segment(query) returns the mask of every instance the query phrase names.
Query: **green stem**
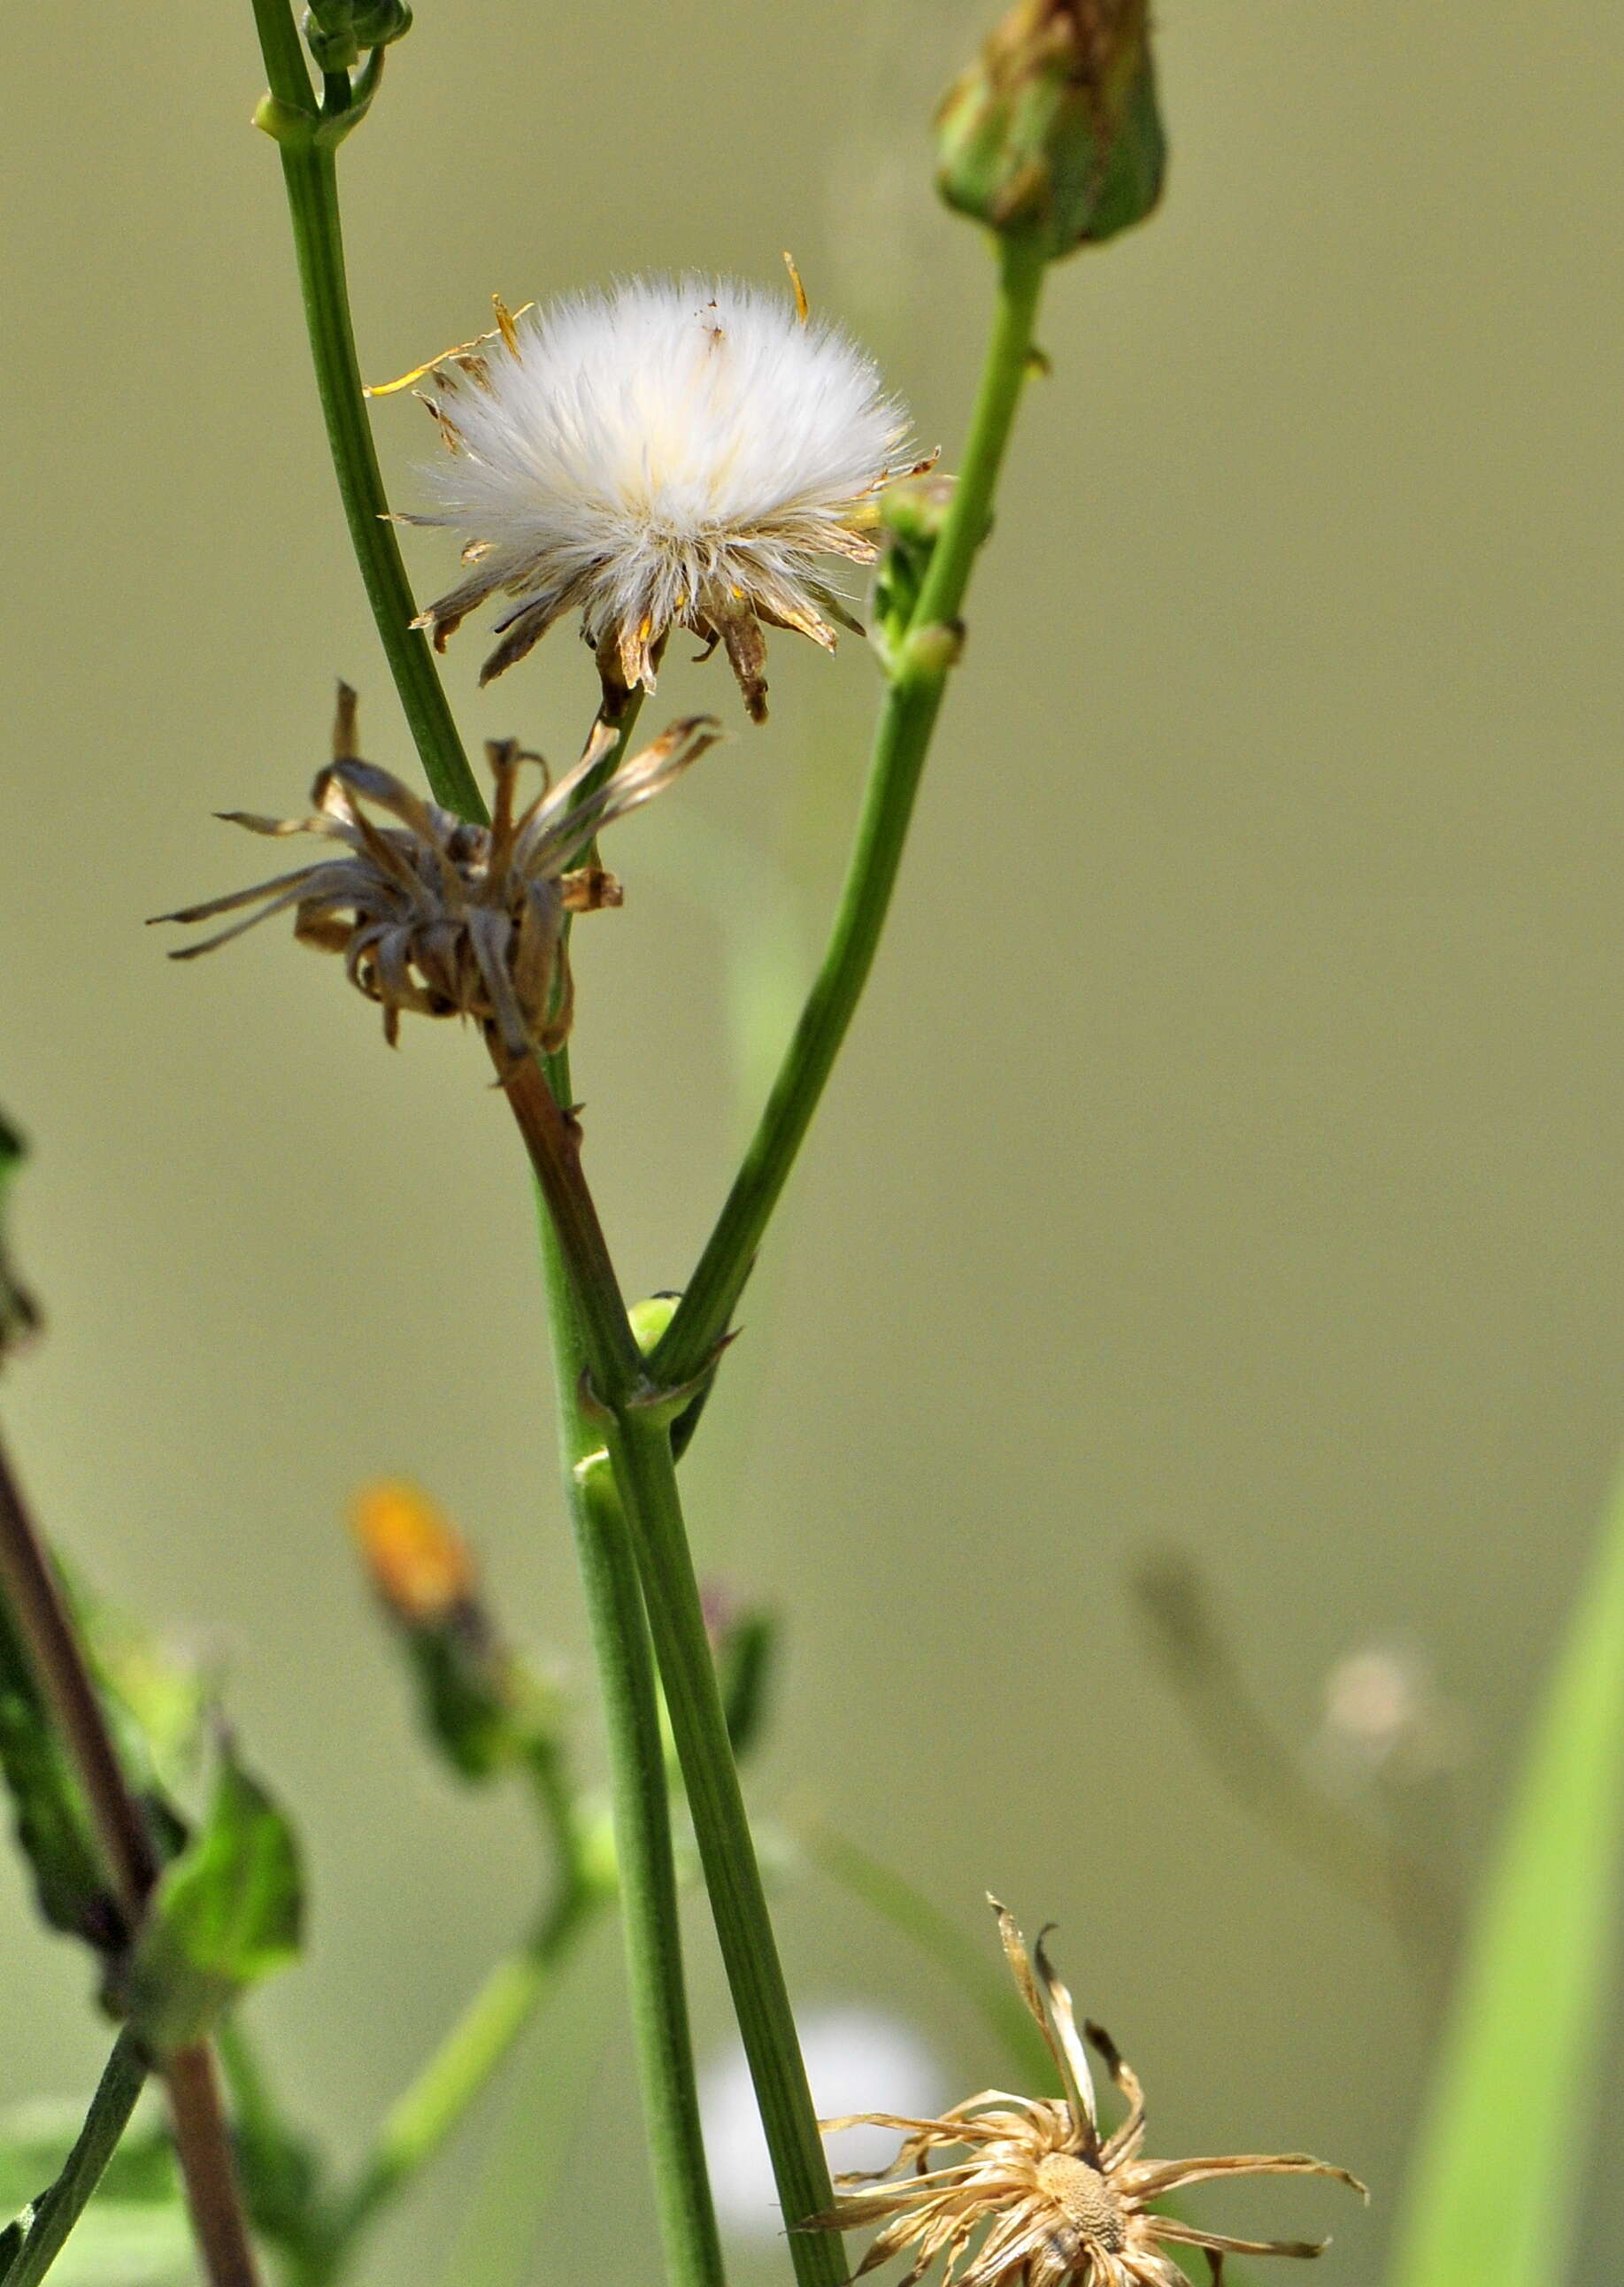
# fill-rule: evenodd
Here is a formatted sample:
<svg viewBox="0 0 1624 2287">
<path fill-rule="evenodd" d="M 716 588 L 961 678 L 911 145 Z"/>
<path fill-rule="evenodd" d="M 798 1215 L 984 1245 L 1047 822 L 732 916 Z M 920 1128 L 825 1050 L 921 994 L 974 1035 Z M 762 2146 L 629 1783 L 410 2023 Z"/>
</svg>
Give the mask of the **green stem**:
<svg viewBox="0 0 1624 2287">
<path fill-rule="evenodd" d="M 563 1962 L 590 1925 L 606 1895 L 576 1881 L 564 1888 L 528 1945 L 495 1965 L 433 2056 L 386 2115 L 359 2180 L 340 2209 L 334 2228 L 334 2245 L 344 2251 L 392 2196 L 438 2153 L 508 2054 L 555 1982 Z"/>
<path fill-rule="evenodd" d="M 332 138 L 346 114 L 332 107 L 324 123 L 310 114 L 311 90 L 286 0 L 254 0 L 261 45 L 277 109 L 262 120 L 279 144 L 317 386 L 336 474 L 354 551 L 380 637 L 426 778 L 437 800 L 467 818 L 483 819 L 486 811 L 436 669 L 427 637 L 411 626 L 416 609 L 392 524 L 365 403 L 349 305 Z"/>
<path fill-rule="evenodd" d="M 575 1300 L 551 1215 L 539 1216 L 549 1324 L 553 1346 L 565 1487 L 604 1706 L 629 1990 L 658 2211 L 669 2277 L 687 2287 L 719 2287 L 725 2275 L 702 2141 L 684 1975 L 677 1891 L 659 1697 L 638 1569 L 599 1429 L 587 1418 L 581 1394 L 585 1350 Z M 549 1060 L 551 1084 L 568 1101 L 569 1074 L 566 1052 Z M 623 1309 L 610 1271 L 609 1304 L 630 1341 Z M 534 1066 L 537 1088 L 549 1085 Z"/>
<path fill-rule="evenodd" d="M 149 2066 L 134 2036 L 127 2030 L 118 2037 L 93 2097 L 83 2128 L 57 2178 L 33 2205 L 20 2238 L 6 2252 L 5 2287 L 39 2287 L 93 2193 L 112 2158 L 147 2077 Z"/>
<path fill-rule="evenodd" d="M 273 99 L 292 111 L 313 114 L 312 88 L 304 50 L 288 0 L 253 0 L 256 24 Z"/>
<path fill-rule="evenodd" d="M 666 1407 L 641 1403 L 653 1396 L 579 1161 L 578 1138 L 536 1064 L 526 1064 L 503 1073 L 504 1088 L 531 1157 L 549 1212 L 560 1263 L 557 1300 L 569 1308 L 579 1346 L 562 1354 L 560 1382 L 573 1388 L 566 1362 L 583 1358 L 599 1414 L 593 1437 L 606 1444 L 635 1555 L 719 1942 L 802 2287 L 838 2287 L 845 2274 L 837 2240 L 792 2228 L 829 2208 L 833 2196 L 731 1745 L 681 1511 Z"/>
<path fill-rule="evenodd" d="M 976 555 L 987 533 L 997 478 L 1028 366 L 1044 264 L 1030 249 L 1005 242 L 996 314 L 962 469 L 876 729 L 870 775 L 856 843 L 828 949 L 748 1151 L 681 1303 L 650 1362 L 655 1380 L 677 1387 L 701 1373 L 724 1333 L 851 1022 L 873 961 L 894 887 L 918 784 L 958 645 L 958 619 Z"/>
<path fill-rule="evenodd" d="M 795 2268 L 803 2287 L 837 2287 L 847 2274 L 837 2238 L 795 2228 L 831 2207 L 833 2195 L 792 2011 L 733 1752 L 684 1521 L 669 1429 L 662 1420 L 622 1408 L 609 1428 L 609 1450 L 634 1537 L 668 1705 L 721 1951 L 772 2160 Z"/>
</svg>

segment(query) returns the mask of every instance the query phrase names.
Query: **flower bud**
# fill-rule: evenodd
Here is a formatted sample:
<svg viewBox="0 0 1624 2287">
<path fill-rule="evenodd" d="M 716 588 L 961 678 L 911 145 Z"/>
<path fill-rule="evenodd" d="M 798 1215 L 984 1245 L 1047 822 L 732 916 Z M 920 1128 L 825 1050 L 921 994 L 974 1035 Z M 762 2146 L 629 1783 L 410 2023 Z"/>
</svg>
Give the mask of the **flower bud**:
<svg viewBox="0 0 1624 2287">
<path fill-rule="evenodd" d="M 552 1753 L 556 1743 L 557 1709 L 549 1692 L 503 1641 L 482 1599 L 477 1566 L 466 1542 L 435 1504 L 417 1486 L 386 1480 L 364 1488 L 354 1503 L 353 1523 L 372 1581 L 416 1675 L 422 1719 L 429 1737 L 463 1779 L 479 1783 L 519 1761 Z"/>
<path fill-rule="evenodd" d="M 1004 237 L 1030 243 L 1048 260 L 1109 237 L 1148 216 L 1161 196 L 1165 155 L 1148 36 L 1147 0 L 1020 0 L 992 33 L 978 59 L 949 91 L 938 114 L 939 188 L 947 203 L 982 221 Z"/>
<path fill-rule="evenodd" d="M 381 48 L 400 38 L 410 28 L 412 17 L 405 0 L 312 0 L 304 20 L 305 36 L 313 59 L 321 71 L 337 73 L 350 70 L 359 63 L 362 52 Z"/>
</svg>

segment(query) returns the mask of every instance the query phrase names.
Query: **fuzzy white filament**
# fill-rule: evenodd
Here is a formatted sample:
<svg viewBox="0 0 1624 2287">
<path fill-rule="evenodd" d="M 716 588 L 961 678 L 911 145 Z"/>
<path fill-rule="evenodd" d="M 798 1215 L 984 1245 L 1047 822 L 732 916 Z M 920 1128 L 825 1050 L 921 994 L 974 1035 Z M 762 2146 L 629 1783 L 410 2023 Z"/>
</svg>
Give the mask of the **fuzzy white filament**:
<svg viewBox="0 0 1624 2287">
<path fill-rule="evenodd" d="M 432 404 L 450 453 L 432 474 L 433 505 L 419 520 L 463 532 L 471 575 L 422 615 L 439 644 L 468 612 L 498 591 L 516 599 L 486 679 L 521 657 L 556 619 L 577 608 L 608 677 L 653 689 L 658 645 L 673 624 L 725 645 L 753 714 L 763 710 L 764 624 L 795 628 L 828 648 L 849 615 L 817 571 L 822 555 L 871 562 L 876 492 L 895 474 L 909 424 L 871 360 L 835 327 L 803 320 L 787 300 L 744 284 L 690 279 L 633 281 L 506 320 L 487 354 L 450 353 L 432 369 Z"/>
</svg>

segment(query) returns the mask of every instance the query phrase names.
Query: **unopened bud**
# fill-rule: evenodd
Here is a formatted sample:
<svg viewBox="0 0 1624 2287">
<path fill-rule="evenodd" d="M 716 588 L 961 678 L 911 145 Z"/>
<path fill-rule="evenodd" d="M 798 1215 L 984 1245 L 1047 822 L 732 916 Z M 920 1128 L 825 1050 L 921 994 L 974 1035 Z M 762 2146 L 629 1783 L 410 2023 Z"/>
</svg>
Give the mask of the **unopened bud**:
<svg viewBox="0 0 1624 2287">
<path fill-rule="evenodd" d="M 478 1576 L 471 1551 L 440 1508 L 420 1488 L 402 1481 L 382 1481 L 365 1487 L 356 1498 L 353 1522 L 372 1582 L 392 1617 L 408 1627 L 441 1622 L 474 1600 Z"/>
<path fill-rule="evenodd" d="M 1101 241 L 1148 216 L 1160 197 L 1166 159 L 1149 42 L 1147 0 L 1020 0 L 989 36 L 979 59 L 950 90 L 938 114 L 939 188 L 947 203 L 1054 260 L 1086 243 Z"/>
<path fill-rule="evenodd" d="M 552 1695 L 503 1640 L 483 1601 L 477 1567 L 465 1541 L 433 1501 L 415 1484 L 386 1480 L 362 1489 L 352 1515 L 368 1570 L 416 1676 L 423 1722 L 434 1744 L 465 1780 L 482 1781 L 519 1760 L 551 1752 L 558 1716 Z"/>
<path fill-rule="evenodd" d="M 304 20 L 305 37 L 319 69 L 335 73 L 351 70 L 360 60 L 362 53 L 394 43 L 411 28 L 411 11 L 405 0 L 312 0 Z"/>
</svg>

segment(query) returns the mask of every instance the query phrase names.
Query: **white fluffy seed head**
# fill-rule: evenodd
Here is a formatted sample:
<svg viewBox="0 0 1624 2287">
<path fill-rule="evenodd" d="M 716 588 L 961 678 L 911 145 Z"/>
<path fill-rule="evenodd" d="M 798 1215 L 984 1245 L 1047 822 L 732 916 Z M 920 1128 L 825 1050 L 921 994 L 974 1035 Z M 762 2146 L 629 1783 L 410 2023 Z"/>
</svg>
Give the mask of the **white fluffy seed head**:
<svg viewBox="0 0 1624 2287">
<path fill-rule="evenodd" d="M 463 532 L 471 574 L 423 615 L 439 642 L 477 605 L 499 591 L 517 600 L 487 677 L 519 658 L 556 618 L 577 607 L 607 674 L 652 689 L 657 646 L 673 624 L 725 645 L 753 713 L 761 708 L 762 623 L 792 626 L 831 648 L 844 611 L 816 570 L 824 554 L 871 561 L 877 490 L 896 473 L 909 424 L 869 358 L 834 326 L 802 320 L 787 299 L 743 284 L 687 278 L 630 281 L 526 314 L 482 355 L 452 354 L 433 369 L 433 405 L 450 453 L 432 474 L 433 509 L 421 519 Z"/>
</svg>

